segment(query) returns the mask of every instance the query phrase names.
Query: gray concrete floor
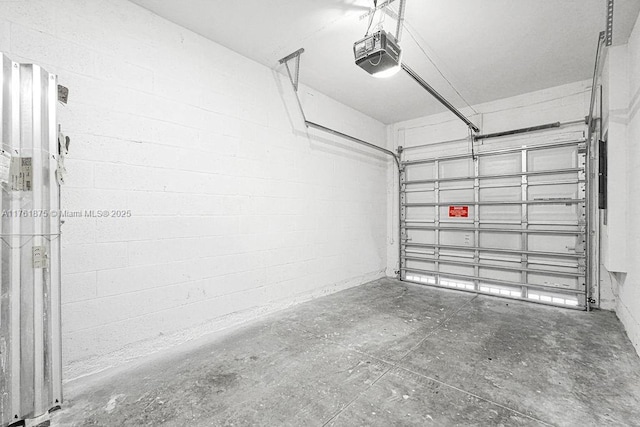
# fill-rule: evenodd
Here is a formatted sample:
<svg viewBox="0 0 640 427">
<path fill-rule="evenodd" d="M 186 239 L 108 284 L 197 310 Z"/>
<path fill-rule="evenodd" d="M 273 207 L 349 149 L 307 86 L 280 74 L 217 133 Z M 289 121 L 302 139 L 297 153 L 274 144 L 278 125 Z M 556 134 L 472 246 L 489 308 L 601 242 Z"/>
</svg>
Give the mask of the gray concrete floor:
<svg viewBox="0 0 640 427">
<path fill-rule="evenodd" d="M 195 425 L 236 426 L 398 426 L 499 425 L 640 426 L 640 361 L 613 312 L 587 313 L 430 288 L 384 279 L 302 304 L 188 349 L 173 351 L 132 368 L 69 384 L 66 403 L 53 417 L 53 426 Z"/>
</svg>

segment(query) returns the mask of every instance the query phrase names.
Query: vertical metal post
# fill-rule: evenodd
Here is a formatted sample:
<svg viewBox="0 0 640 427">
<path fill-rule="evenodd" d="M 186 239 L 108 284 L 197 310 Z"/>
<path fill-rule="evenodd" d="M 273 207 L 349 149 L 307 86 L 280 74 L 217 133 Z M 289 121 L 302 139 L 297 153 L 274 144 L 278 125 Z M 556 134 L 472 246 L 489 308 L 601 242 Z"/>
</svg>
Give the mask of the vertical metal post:
<svg viewBox="0 0 640 427">
<path fill-rule="evenodd" d="M 598 186 L 594 183 L 599 182 L 600 166 L 599 158 L 600 156 L 600 146 L 599 141 L 603 138 L 602 131 L 603 104 L 602 103 L 603 87 L 599 84 L 598 89 L 599 117 L 597 136 L 594 138 L 591 132 L 587 132 L 588 137 L 586 141 L 590 144 L 587 148 L 588 164 L 589 168 L 586 181 L 588 200 L 587 205 L 589 209 L 587 217 L 587 228 L 589 235 L 587 242 L 587 262 L 589 274 L 587 282 L 588 287 L 594 286 L 597 291 L 597 303 L 600 304 L 601 287 L 600 274 L 601 252 L 600 235 L 601 213 L 599 207 L 599 191 Z"/>
<path fill-rule="evenodd" d="M 1 381 L 9 392 L 0 393 L 0 407 L 8 409 L 11 405 L 10 399 L 11 375 L 11 358 L 6 354 L 7 350 L 11 348 L 11 335 L 5 325 L 9 325 L 11 316 L 10 297 L 9 281 L 5 280 L 5 276 L 10 270 L 4 266 L 5 246 L 4 242 L 0 240 L 0 348 L 4 350 L 3 362 L 0 366 Z M 7 86 L 3 83 L 11 76 L 11 65 L 6 57 L 0 55 L 0 81 L 4 84 L 0 84 L 0 138 L 2 153 L 4 156 L 5 145 L 4 141 L 9 141 L 9 136 L 7 131 L 10 127 L 8 115 L 9 109 L 6 101 L 9 97 Z M 9 422 L 10 417 L 5 410 L 0 412 L 0 425 Z M 0 211 L 6 208 L 4 201 L 4 193 L 0 187 Z M 4 229 L 4 218 L 0 216 L 0 230 Z"/>
<path fill-rule="evenodd" d="M 521 153 L 521 170 L 523 173 L 521 179 L 521 199 L 523 203 L 521 206 L 521 228 L 523 232 L 521 234 L 521 251 L 528 251 L 528 233 L 525 232 L 528 228 L 528 217 L 529 219 L 528 205 L 525 203 L 528 199 L 528 175 L 525 173 L 528 172 L 528 152 L 525 146 Z M 525 253 L 521 253 L 521 266 L 523 270 L 521 273 L 521 283 L 524 284 L 528 283 L 528 274 L 525 270 L 528 266 L 528 255 Z M 521 298 L 527 298 L 527 286 L 522 286 L 521 291 Z"/>
<path fill-rule="evenodd" d="M 434 211 L 434 260 L 435 258 L 434 269 L 436 272 L 436 284 L 440 285 L 440 261 L 439 263 L 440 255 L 440 251 L 441 237 L 440 233 L 441 217 L 440 212 L 441 208 L 439 204 L 440 202 L 440 175 L 439 171 L 440 163 L 437 159 L 434 163 L 434 201 L 436 205 L 433 207 Z"/>
<path fill-rule="evenodd" d="M 600 146 L 599 142 L 602 137 L 601 126 L 601 122 L 596 133 L 590 134 L 587 140 L 587 165 L 587 170 L 585 176 L 585 197 L 587 210 L 586 223 L 586 232 L 587 236 L 585 249 L 586 257 L 586 263 L 585 263 L 587 274 L 585 282 L 587 290 L 585 295 L 587 299 L 594 299 L 596 304 L 600 304 L 601 297 L 600 268 L 600 230 L 601 212 L 599 208 L 599 198 L 598 179 L 600 171 L 599 166 Z M 600 112 L 599 117 L 602 118 L 602 86 L 599 86 L 599 96 Z M 591 308 L 589 302 L 588 309 Z"/>
<path fill-rule="evenodd" d="M 474 177 L 474 245 L 476 248 L 474 252 L 474 275 L 476 278 L 474 281 L 474 287 L 476 291 L 480 290 L 479 272 L 480 254 L 479 248 L 480 234 L 480 205 L 479 207 L 480 198 L 479 165 L 479 158 L 476 156 L 473 157 Z M 473 140 L 471 140 L 471 144 L 473 144 Z"/>
<path fill-rule="evenodd" d="M 614 6 L 614 0 L 607 0 L 607 9 L 606 28 L 605 41 L 607 47 L 612 45 L 613 34 Z"/>
<path fill-rule="evenodd" d="M 406 208 L 404 205 L 406 202 L 406 196 L 405 191 L 406 187 L 405 183 L 406 177 L 404 168 L 401 168 L 399 172 L 400 176 L 400 189 L 399 193 L 400 203 L 400 222 L 399 226 L 401 230 L 400 237 L 400 241 L 397 243 L 400 245 L 399 260 L 399 273 L 401 280 L 403 277 L 403 269 L 405 268 L 404 257 L 403 255 L 405 254 L 406 248 L 405 242 L 408 237 L 406 227 Z"/>
<path fill-rule="evenodd" d="M 39 339 L 35 335 L 36 321 L 38 305 L 34 279 L 34 271 L 32 263 L 32 238 L 36 232 L 32 218 L 19 215 L 18 220 L 21 230 L 17 240 L 20 244 L 11 248 L 21 260 L 19 273 L 21 310 L 20 327 L 21 343 L 20 341 L 21 394 L 22 416 L 35 412 L 37 376 L 40 372 L 36 365 Z M 23 163 L 33 158 L 33 68 L 25 64 L 20 64 L 20 107 L 19 111 L 20 141 L 14 141 L 17 156 L 14 160 L 20 172 L 11 191 L 17 206 L 16 212 L 29 211 L 33 209 L 33 191 L 26 191 L 26 179 L 20 176 L 24 174 Z"/>
<path fill-rule="evenodd" d="M 12 309 L 11 330 L 12 388 L 11 386 L 13 419 L 18 421 L 22 412 L 21 379 L 21 349 L 22 345 L 20 328 L 22 315 L 20 278 L 21 274 L 21 266 L 20 251 L 10 250 L 11 303 Z M 11 155 L 16 154 L 17 145 L 21 139 L 20 126 L 20 70 L 19 64 L 14 62 L 12 66 L 11 87 L 11 115 L 12 137 L 10 143 Z M 11 236 L 7 239 L 10 243 L 9 248 L 19 248 L 21 241 L 20 237 L 21 229 L 20 219 L 15 215 L 10 216 L 10 232 Z M 14 192 L 9 191 L 10 203 L 10 210 L 14 212 L 20 209 L 20 200 Z"/>
<path fill-rule="evenodd" d="M 600 76 L 600 68 L 602 49 L 604 45 L 609 45 L 608 41 L 611 41 L 611 37 L 607 37 L 605 30 L 599 33 L 596 51 L 596 55 L 592 80 L 589 113 L 587 117 L 587 144 L 596 143 L 594 139 L 601 137 L 600 133 L 595 131 L 595 122 L 597 118 L 602 119 L 602 87 L 598 93 L 597 88 L 598 79 Z M 599 279 L 600 247 L 599 243 L 593 245 L 597 247 L 596 251 L 592 252 L 592 239 L 599 239 L 599 210 L 597 218 L 591 218 L 590 214 L 592 207 L 593 194 L 586 193 L 586 208 L 589 211 L 586 218 L 586 232 L 588 237 L 586 244 L 587 262 L 588 270 L 592 275 L 592 256 L 594 257 L 597 264 L 595 268 L 595 273 L 598 289 L 600 285 Z M 585 304 L 587 311 L 591 311 L 591 300 L 592 298 L 591 287 L 594 281 L 590 280 L 585 282 Z M 608 16 L 607 18 L 608 30 L 612 30 L 613 18 L 613 0 L 608 1 Z M 594 117 L 595 108 L 598 94 L 600 95 L 600 113 L 598 117 Z M 598 234 L 592 237 L 592 220 L 598 223 L 594 226 Z M 589 181 L 589 174 L 584 177 L 587 182 L 587 188 L 591 188 Z M 602 125 L 600 122 L 600 131 L 602 130 Z"/>
<path fill-rule="evenodd" d="M 61 254 L 60 221 L 59 216 L 50 220 L 50 250 L 49 254 L 50 302 L 51 312 L 50 316 L 51 356 L 51 377 L 52 389 L 51 404 L 60 405 L 63 399 L 62 390 L 61 312 Z M 57 108 L 57 77 L 50 73 L 48 91 L 48 105 L 49 111 L 48 115 L 49 135 L 48 157 L 49 161 L 49 208 L 51 213 L 60 211 L 60 187 L 57 181 L 56 172 L 58 164 L 59 149 L 58 145 Z"/>
<path fill-rule="evenodd" d="M 401 41 L 402 31 L 403 26 L 404 22 L 405 12 L 405 4 L 406 0 L 400 0 L 400 2 L 398 12 L 398 16 L 396 34 L 396 41 L 399 42 Z"/>
<path fill-rule="evenodd" d="M 589 173 L 588 156 L 589 146 L 593 141 L 587 140 L 585 144 L 579 144 L 577 151 L 577 159 L 578 167 L 582 169 L 578 174 L 578 192 L 577 197 L 583 199 L 585 203 L 577 205 L 578 224 L 582 232 L 581 236 L 577 236 L 576 249 L 580 248 L 581 251 L 586 255 L 584 259 L 578 259 L 578 272 L 583 275 L 580 279 L 579 285 L 584 289 L 585 297 L 585 306 L 588 312 L 591 310 L 591 287 L 592 283 L 587 279 L 590 266 L 591 234 L 590 223 L 591 197 L 588 190 L 589 186 Z"/>
<path fill-rule="evenodd" d="M 32 193 L 32 208 L 34 213 L 38 213 L 33 216 L 33 233 L 32 248 L 43 247 L 43 220 L 39 213 L 43 210 L 42 190 L 44 185 L 42 165 L 42 145 L 43 141 L 42 116 L 42 81 L 41 70 L 39 66 L 33 65 L 31 69 L 32 98 L 31 107 L 31 113 L 32 139 L 31 143 L 33 188 Z M 34 313 L 33 319 L 34 343 L 34 406 L 37 416 L 47 411 L 45 393 L 45 375 L 45 331 L 44 322 L 46 318 L 45 301 L 45 294 L 43 269 L 33 266 L 33 249 L 32 252 L 33 289 Z"/>
<path fill-rule="evenodd" d="M 593 131 L 594 116 L 593 118 L 596 98 L 596 87 L 600 70 L 600 61 L 601 57 L 602 47 L 605 42 L 605 33 L 603 30 L 599 35 L 597 46 L 593 77 L 592 78 L 592 84 L 590 104 L 589 114 L 587 118 L 587 122 L 589 135 L 587 139 L 591 138 Z"/>
</svg>

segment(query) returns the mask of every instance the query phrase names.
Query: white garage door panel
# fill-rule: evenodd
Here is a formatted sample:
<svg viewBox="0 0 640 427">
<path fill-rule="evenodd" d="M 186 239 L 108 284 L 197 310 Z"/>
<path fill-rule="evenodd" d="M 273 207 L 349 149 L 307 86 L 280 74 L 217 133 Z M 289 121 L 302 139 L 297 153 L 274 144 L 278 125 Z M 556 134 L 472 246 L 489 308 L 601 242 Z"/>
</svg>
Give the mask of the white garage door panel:
<svg viewBox="0 0 640 427">
<path fill-rule="evenodd" d="M 559 140 L 555 138 L 545 145 L 539 137 L 536 145 L 531 145 L 531 138 L 524 138 L 519 147 L 512 137 L 504 149 L 492 140 L 491 147 L 484 146 L 476 156 L 460 155 L 437 158 L 413 154 L 410 161 L 403 152 L 402 192 L 402 221 L 401 276 L 404 280 L 566 307 L 581 308 L 586 306 L 585 245 L 586 211 L 585 152 L 583 139 Z M 459 146 L 449 152 L 460 152 Z"/>
<path fill-rule="evenodd" d="M 455 178 L 474 177 L 474 167 L 473 162 L 468 159 L 461 159 L 459 160 L 444 160 L 439 162 L 439 166 L 438 170 L 440 179 Z"/>
<path fill-rule="evenodd" d="M 426 207 L 419 206 L 415 207 L 406 207 L 406 218 L 409 220 L 424 221 L 428 221 L 433 222 L 435 215 L 435 207 Z"/>
<path fill-rule="evenodd" d="M 405 177 L 407 181 L 415 181 L 431 179 L 435 178 L 435 166 L 432 164 L 423 164 L 421 165 L 417 165 L 406 172 L 406 177 Z"/>
<path fill-rule="evenodd" d="M 433 187 L 426 186 L 422 186 L 420 189 L 407 192 L 406 197 L 407 202 L 412 203 L 431 203 L 435 201 Z"/>
<path fill-rule="evenodd" d="M 432 270 L 435 268 L 435 264 L 431 262 L 422 261 L 418 261 L 410 259 L 407 262 L 408 267 L 413 269 L 424 270 Z"/>
<path fill-rule="evenodd" d="M 496 223 L 515 223 L 519 224 L 522 216 L 520 205 L 496 205 L 492 206 L 479 206 L 480 219 L 481 218 L 480 222 L 488 227 Z"/>
<path fill-rule="evenodd" d="M 510 250 L 517 251 L 522 249 L 522 239 L 520 233 L 507 233 L 485 232 L 480 231 L 479 236 L 480 246 L 483 248 L 505 249 Z"/>
<path fill-rule="evenodd" d="M 440 264 L 440 272 L 444 275 L 450 274 L 451 279 L 457 275 L 473 276 L 474 272 L 474 267 L 470 266 L 458 266 L 447 263 Z"/>
<path fill-rule="evenodd" d="M 473 231 L 455 231 L 447 230 L 445 231 L 440 231 L 440 242 L 442 245 L 453 246 L 462 246 L 475 247 L 475 239 Z"/>
<path fill-rule="evenodd" d="M 521 200 L 521 189 L 519 184 L 518 187 L 509 186 L 505 187 L 497 188 L 483 188 L 479 189 L 480 200 L 481 202 L 498 201 L 496 202 L 505 201 L 517 201 Z"/>
<path fill-rule="evenodd" d="M 479 158 L 479 175 L 491 175 L 500 174 L 519 173 L 521 170 L 521 153 L 507 153 L 509 154 L 497 155 L 494 157 Z"/>
<path fill-rule="evenodd" d="M 530 274 L 529 277 L 529 283 L 555 287 L 566 289 L 578 289 L 578 283 L 577 279 L 573 279 L 568 277 L 560 277 L 552 275 Z"/>
<path fill-rule="evenodd" d="M 545 173 L 540 175 L 531 175 L 528 177 L 529 185 L 532 186 L 545 183 L 554 183 L 567 181 L 576 182 L 579 180 L 579 175 L 573 171 L 572 173 L 554 174 Z M 568 168 L 571 170 L 575 170 L 577 168 Z"/>
<path fill-rule="evenodd" d="M 407 241 L 412 242 L 423 244 L 431 244 L 435 243 L 435 231 L 424 230 L 408 229 L 406 232 Z"/>
<path fill-rule="evenodd" d="M 440 189 L 440 201 L 444 203 L 454 204 L 458 204 L 462 201 L 466 201 L 473 198 L 474 191 L 472 187 L 468 189 Z"/>
<path fill-rule="evenodd" d="M 575 168 L 578 166 L 577 155 L 577 147 L 562 147 L 558 148 L 553 148 L 545 150 L 537 150 L 529 151 L 528 156 L 528 169 L 531 171 L 542 171 L 558 169 Z"/>
<path fill-rule="evenodd" d="M 518 272 L 503 271 L 494 269 L 480 267 L 479 272 L 479 277 L 487 279 L 494 279 L 502 281 L 513 282 L 519 282 L 520 278 L 520 273 Z"/>
<path fill-rule="evenodd" d="M 534 184 L 530 183 L 528 189 L 529 199 L 534 200 L 549 198 L 560 198 L 573 199 L 578 198 L 579 191 L 574 180 L 574 182 L 563 183 L 561 182 L 554 184 Z"/>
<path fill-rule="evenodd" d="M 575 205 L 547 205 L 529 206 L 529 216 L 531 225 L 541 222 L 545 225 L 552 226 L 560 221 L 573 223 L 577 225 L 578 212 Z"/>
<path fill-rule="evenodd" d="M 537 252 L 548 252 L 564 254 L 576 254 L 576 246 L 581 239 L 579 236 L 553 235 L 546 234 L 544 235 L 533 235 L 529 236 L 529 250 Z"/>
</svg>

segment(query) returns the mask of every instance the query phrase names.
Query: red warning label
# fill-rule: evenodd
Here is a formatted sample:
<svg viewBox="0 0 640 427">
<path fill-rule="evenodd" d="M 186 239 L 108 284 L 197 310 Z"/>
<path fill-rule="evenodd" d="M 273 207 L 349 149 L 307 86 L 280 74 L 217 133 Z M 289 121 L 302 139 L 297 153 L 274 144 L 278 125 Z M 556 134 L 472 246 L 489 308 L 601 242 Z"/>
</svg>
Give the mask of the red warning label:
<svg viewBox="0 0 640 427">
<path fill-rule="evenodd" d="M 469 215 L 469 206 L 449 206 L 449 217 L 467 218 Z"/>
</svg>

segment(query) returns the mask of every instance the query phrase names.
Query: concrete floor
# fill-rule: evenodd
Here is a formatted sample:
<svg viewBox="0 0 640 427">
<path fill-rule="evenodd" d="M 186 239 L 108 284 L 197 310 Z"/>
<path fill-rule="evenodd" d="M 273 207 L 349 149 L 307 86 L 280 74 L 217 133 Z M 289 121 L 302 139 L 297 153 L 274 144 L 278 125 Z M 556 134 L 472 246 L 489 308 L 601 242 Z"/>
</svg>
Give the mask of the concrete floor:
<svg viewBox="0 0 640 427">
<path fill-rule="evenodd" d="M 94 378 L 81 379 L 67 386 L 65 407 L 54 415 L 52 426 L 197 425 L 234 426 L 257 425 L 279 426 L 522 425 L 611 426 L 640 426 L 640 361 L 613 312 L 579 312 L 425 287 L 385 279 L 296 306 L 195 346 L 173 351 L 138 366 Z"/>
</svg>

